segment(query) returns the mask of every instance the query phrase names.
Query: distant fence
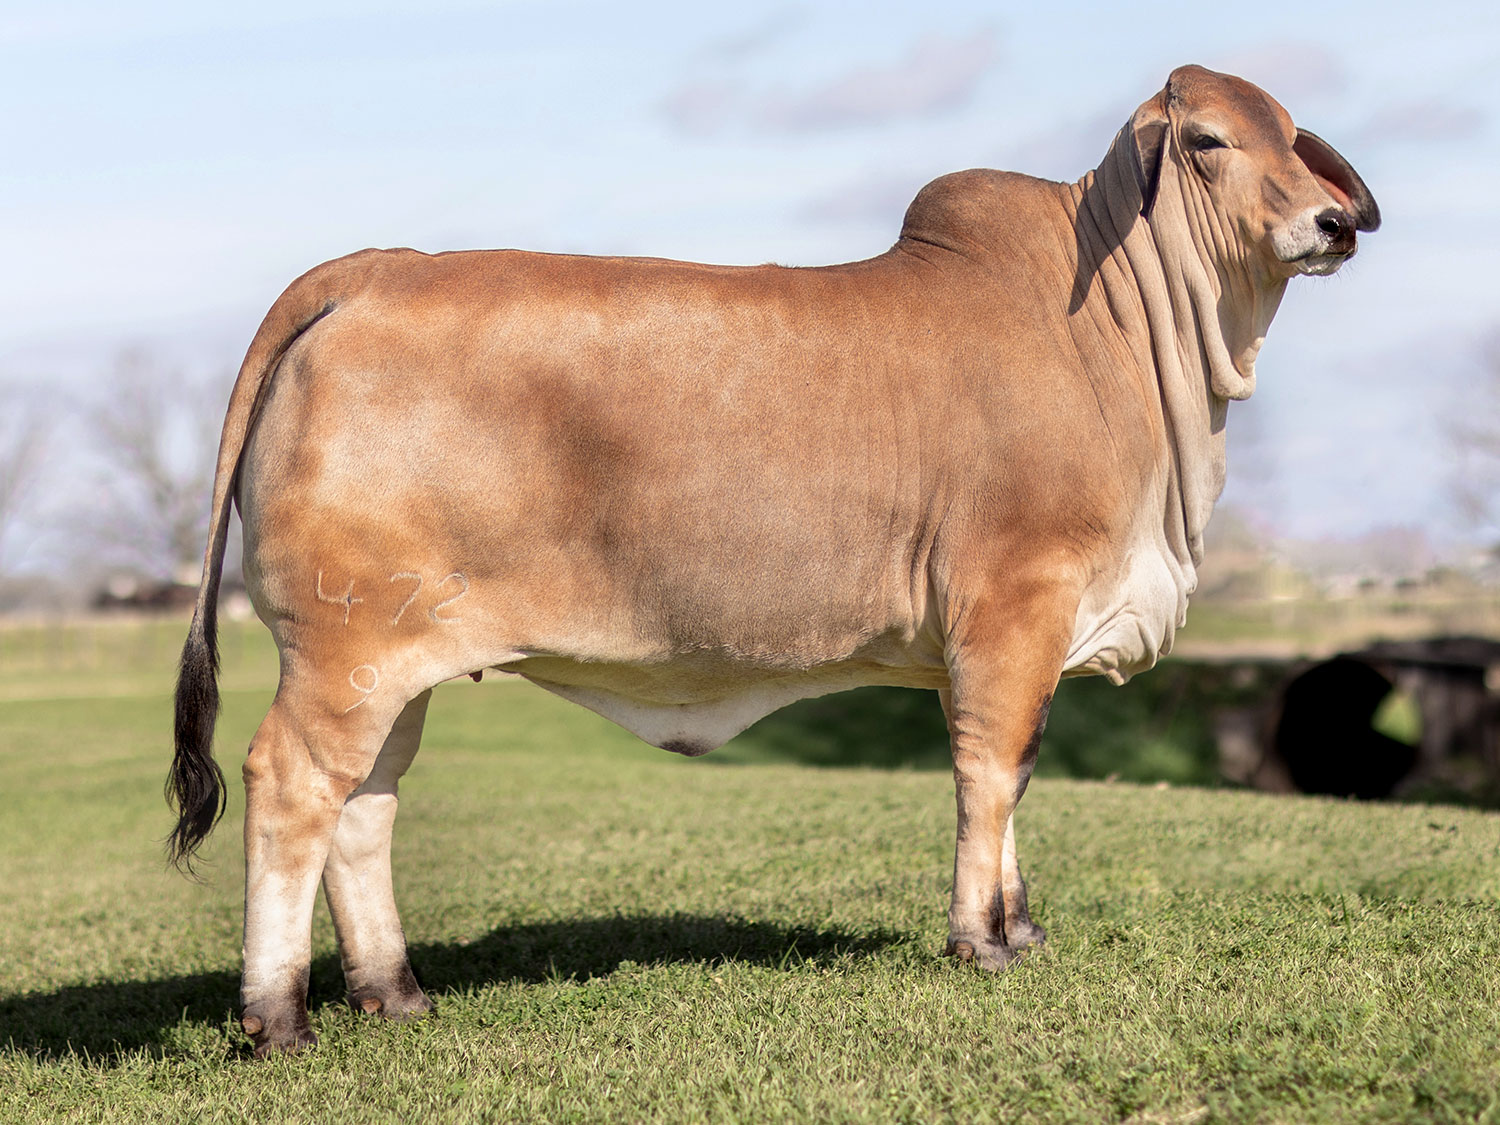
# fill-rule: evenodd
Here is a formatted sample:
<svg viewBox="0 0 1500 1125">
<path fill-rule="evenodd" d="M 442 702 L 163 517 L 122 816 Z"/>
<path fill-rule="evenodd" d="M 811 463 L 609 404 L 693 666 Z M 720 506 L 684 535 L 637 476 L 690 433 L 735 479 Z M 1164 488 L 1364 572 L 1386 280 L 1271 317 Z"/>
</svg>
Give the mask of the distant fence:
<svg viewBox="0 0 1500 1125">
<path fill-rule="evenodd" d="M 1420 590 L 1406 594 L 1347 598 L 1224 599 L 1198 598 L 1191 604 L 1186 627 L 1177 633 L 1173 654 L 1188 657 L 1317 657 L 1362 647 L 1378 640 L 1410 639 L 1455 634 L 1474 634 L 1500 637 L 1500 591 L 1490 588 L 1459 596 Z"/>
</svg>

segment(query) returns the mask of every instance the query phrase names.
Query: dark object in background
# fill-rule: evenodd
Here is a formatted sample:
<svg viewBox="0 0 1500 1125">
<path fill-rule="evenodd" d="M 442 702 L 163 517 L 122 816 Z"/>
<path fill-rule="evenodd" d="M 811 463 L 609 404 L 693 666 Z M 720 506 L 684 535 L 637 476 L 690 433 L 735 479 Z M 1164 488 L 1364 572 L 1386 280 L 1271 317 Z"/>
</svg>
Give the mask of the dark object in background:
<svg viewBox="0 0 1500 1125">
<path fill-rule="evenodd" d="M 176 613 L 191 610 L 197 598 L 197 587 L 180 583 L 127 579 L 113 581 L 99 590 L 90 604 L 94 610 L 159 613 Z"/>
<path fill-rule="evenodd" d="M 1500 805 L 1500 641 L 1470 636 L 1440 636 L 1415 640 L 1379 642 L 1325 662 L 1291 668 L 1284 687 L 1261 706 L 1239 709 L 1241 733 L 1257 723 L 1264 734 L 1259 760 L 1229 776 L 1258 788 L 1368 797 L 1396 796 L 1407 799 Z M 1388 692 L 1398 689 L 1413 702 L 1420 717 L 1420 736 L 1413 747 L 1372 730 L 1371 720 Z"/>
<path fill-rule="evenodd" d="M 1274 737 L 1275 750 L 1285 764 L 1296 787 L 1304 793 L 1377 799 L 1389 796 L 1399 782 L 1411 772 L 1417 761 L 1417 748 L 1374 730 L 1372 724 L 1379 706 L 1396 685 L 1387 676 L 1362 660 L 1341 656 L 1299 674 L 1286 686 Z"/>
<path fill-rule="evenodd" d="M 1380 642 L 1352 655 L 1394 675 L 1400 687 L 1415 698 L 1421 711 L 1422 731 L 1417 767 L 1422 772 L 1439 772 L 1444 762 L 1458 757 L 1479 762 L 1494 783 L 1500 783 L 1500 641 L 1468 636 L 1445 636 L 1419 640 Z"/>
<path fill-rule="evenodd" d="M 1068 679 L 1059 684 L 1037 766 L 1037 775 L 1201 785 L 1234 784 L 1270 791 L 1500 805 L 1500 640 L 1452 636 L 1378 643 L 1322 662 L 1247 655 L 1208 660 L 1172 659 L 1120 689 L 1098 678 Z M 766 718 L 708 760 L 717 763 L 787 760 L 825 767 L 951 769 L 946 729 L 934 693 L 894 688 L 869 688 L 803 701 Z M 1421 733 L 1417 746 L 1373 729 L 1378 711 L 1393 689 L 1402 692 L 1417 711 Z"/>
</svg>

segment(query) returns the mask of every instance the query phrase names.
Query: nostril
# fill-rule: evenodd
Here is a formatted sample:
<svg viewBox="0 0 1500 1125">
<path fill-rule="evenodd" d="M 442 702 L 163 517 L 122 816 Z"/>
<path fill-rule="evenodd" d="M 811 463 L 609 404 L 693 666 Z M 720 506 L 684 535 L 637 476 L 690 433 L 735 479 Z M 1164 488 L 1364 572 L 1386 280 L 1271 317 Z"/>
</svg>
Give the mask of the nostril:
<svg viewBox="0 0 1500 1125">
<path fill-rule="evenodd" d="M 1341 212 L 1336 210 L 1330 210 L 1322 213 L 1316 218 L 1316 224 L 1319 230 L 1330 237 L 1337 239 L 1345 234 L 1349 225 L 1347 217 Z"/>
</svg>

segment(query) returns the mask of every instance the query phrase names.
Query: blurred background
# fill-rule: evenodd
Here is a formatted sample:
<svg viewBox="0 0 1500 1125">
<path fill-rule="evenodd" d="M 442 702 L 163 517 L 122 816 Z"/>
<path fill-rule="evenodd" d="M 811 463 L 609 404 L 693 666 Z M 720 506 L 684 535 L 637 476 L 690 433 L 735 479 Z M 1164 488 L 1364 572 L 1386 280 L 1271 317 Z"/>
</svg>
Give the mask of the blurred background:
<svg viewBox="0 0 1500 1125">
<path fill-rule="evenodd" d="M 92 677 L 113 661 L 169 663 L 172 644 L 147 620 L 126 644 L 98 615 L 178 613 L 198 570 L 216 437 L 232 372 L 266 308 L 290 279 L 318 262 L 365 246 L 486 247 L 655 255 L 734 263 L 819 264 L 880 254 L 895 239 L 906 204 L 925 181 L 956 168 L 992 165 L 1070 181 L 1094 166 L 1125 119 L 1185 61 L 1239 74 L 1259 84 L 1354 163 L 1378 198 L 1386 224 L 1336 278 L 1294 281 L 1261 356 L 1256 397 L 1230 409 L 1230 479 L 1177 663 L 1117 693 L 1102 683 L 1065 683 L 1044 764 L 1087 775 L 1299 785 L 1287 763 L 1274 761 L 1291 682 L 1336 654 L 1355 654 L 1387 687 L 1336 674 L 1317 693 L 1347 691 L 1357 763 L 1379 759 L 1395 793 L 1439 783 L 1473 794 L 1496 781 L 1494 711 L 1500 659 L 1482 647 L 1430 647 L 1435 639 L 1500 637 L 1500 295 L 1489 269 L 1500 244 L 1500 10 L 1477 2 L 1190 5 L 746 2 L 721 9 L 682 3 L 265 2 L 252 6 L 62 2 L 8 6 L 0 20 L 3 164 L 0 180 L 0 675 L 25 694 L 56 671 Z M 753 752 L 895 764 L 941 760 L 941 724 L 925 696 L 909 737 L 871 749 L 910 701 L 878 692 L 804 708 Z M 815 731 L 854 715 L 885 714 L 861 739 L 829 740 Z M 1429 646 L 1370 654 L 1377 640 Z"/>
</svg>

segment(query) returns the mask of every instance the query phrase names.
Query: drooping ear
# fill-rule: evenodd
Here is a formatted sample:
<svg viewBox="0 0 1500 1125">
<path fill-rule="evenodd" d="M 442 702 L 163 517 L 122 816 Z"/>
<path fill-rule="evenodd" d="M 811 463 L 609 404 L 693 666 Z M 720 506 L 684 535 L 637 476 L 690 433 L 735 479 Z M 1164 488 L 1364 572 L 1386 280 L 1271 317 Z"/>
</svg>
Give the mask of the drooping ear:
<svg viewBox="0 0 1500 1125">
<path fill-rule="evenodd" d="M 1379 228 L 1381 220 L 1378 205 L 1361 178 L 1348 162 L 1329 144 L 1307 130 L 1298 129 L 1293 149 L 1319 183 L 1354 220 L 1357 230 L 1371 232 Z"/>
<path fill-rule="evenodd" d="M 1156 197 L 1168 137 L 1167 90 L 1163 89 L 1156 97 L 1142 104 L 1132 117 L 1130 125 L 1137 177 L 1142 196 L 1141 215 L 1148 217 Z"/>
</svg>

